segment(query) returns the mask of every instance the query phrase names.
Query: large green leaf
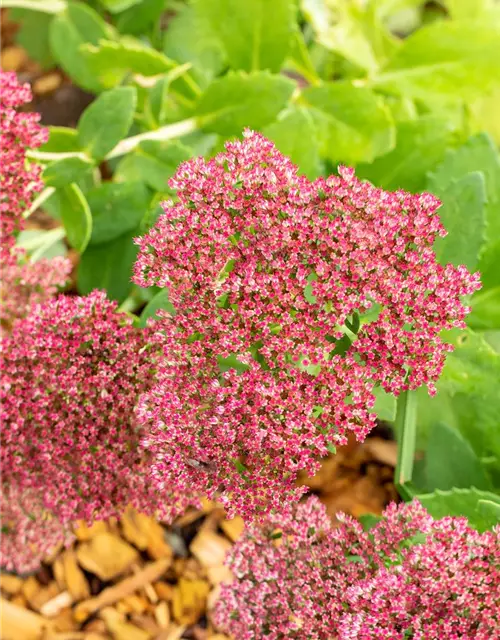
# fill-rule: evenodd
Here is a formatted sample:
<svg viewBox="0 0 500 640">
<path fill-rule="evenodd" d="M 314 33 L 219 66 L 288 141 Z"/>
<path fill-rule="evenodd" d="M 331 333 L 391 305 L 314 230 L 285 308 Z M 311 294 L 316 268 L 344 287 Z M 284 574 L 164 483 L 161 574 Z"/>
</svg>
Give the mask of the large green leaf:
<svg viewBox="0 0 500 640">
<path fill-rule="evenodd" d="M 39 147 L 38 151 L 56 153 L 72 152 L 81 150 L 78 140 L 78 135 L 76 130 L 68 127 L 54 126 L 48 127 L 49 133 L 49 138 L 47 142 Z"/>
<path fill-rule="evenodd" d="M 403 188 L 414 192 L 424 190 L 427 182 L 427 173 L 442 161 L 447 148 L 453 145 L 456 137 L 454 125 L 444 118 L 432 116 L 426 116 L 418 119 L 398 123 L 396 131 L 396 146 L 392 151 L 376 159 L 373 163 L 360 165 L 357 170 L 358 175 L 367 179 L 377 186 L 389 189 L 396 189 Z"/>
<path fill-rule="evenodd" d="M 497 240 L 492 242 L 485 247 L 480 258 L 479 269 L 481 276 L 482 287 L 486 289 L 500 287 L 500 235 Z M 497 214 L 498 216 L 500 213 L 497 209 Z"/>
<path fill-rule="evenodd" d="M 181 163 L 189 159 L 193 154 L 190 148 L 177 141 L 144 141 L 131 153 L 124 157 L 118 166 L 115 173 L 115 180 L 122 182 L 143 182 L 153 189 L 159 192 L 170 192 L 168 181 L 174 174 Z"/>
<path fill-rule="evenodd" d="M 437 238 L 434 246 L 437 258 L 443 264 L 451 263 L 455 265 L 465 264 L 470 271 L 474 271 L 478 263 L 480 251 L 485 241 L 485 214 L 486 190 L 484 176 L 481 172 L 473 172 L 443 188 L 439 185 L 435 184 L 433 191 L 442 200 L 442 206 L 439 211 L 440 218 L 449 234 L 445 237 Z"/>
<path fill-rule="evenodd" d="M 86 295 L 95 289 L 101 289 L 106 291 L 109 298 L 122 302 L 126 299 L 133 286 L 131 280 L 133 266 L 137 256 L 138 248 L 134 243 L 133 239 L 140 234 L 140 228 L 138 227 L 109 242 L 87 247 L 86 251 L 82 254 L 78 268 L 78 275 L 77 280 L 78 290 L 81 295 Z"/>
<path fill-rule="evenodd" d="M 499 27 L 488 23 L 471 21 L 457 22 L 440 20 L 418 30 L 403 42 L 381 74 L 373 78 L 373 85 L 383 90 L 425 100 L 433 96 L 455 100 L 460 97 L 469 101 L 483 94 L 500 82 L 500 68 L 498 64 L 498 46 L 500 35 Z"/>
<path fill-rule="evenodd" d="M 309 111 L 303 107 L 291 106 L 280 114 L 277 120 L 266 127 L 262 132 L 266 137 L 273 141 L 281 152 L 289 158 L 298 166 L 300 173 L 304 174 L 310 179 L 316 178 L 321 172 L 321 164 L 319 154 L 319 140 L 317 128 Z"/>
<path fill-rule="evenodd" d="M 58 189 L 57 192 L 61 216 L 66 232 L 67 239 L 70 245 L 78 251 L 83 252 L 87 246 L 92 232 L 92 219 L 89 206 L 86 199 L 81 190 L 76 184 L 71 184 Z"/>
<path fill-rule="evenodd" d="M 49 29 L 53 16 L 49 14 L 44 13 L 27 9 L 19 9 L 9 8 L 9 20 L 17 24 L 18 29 L 15 35 L 16 41 L 28 54 L 31 60 L 38 62 L 44 68 L 49 68 L 54 65 L 54 59 L 50 50 L 49 35 Z"/>
<path fill-rule="evenodd" d="M 472 298 L 471 303 L 472 310 L 467 319 L 468 326 L 477 331 L 500 330 L 500 286 L 485 290 L 481 290 Z"/>
<path fill-rule="evenodd" d="M 255 71 L 263 68 L 278 73 L 288 52 L 293 31 L 296 8 L 294 0 L 224 0 L 204 0 L 194 6 L 208 18 L 214 31 L 218 36 L 227 54 L 228 62 L 233 69 L 241 69 L 247 71 Z"/>
<path fill-rule="evenodd" d="M 222 71 L 226 58 L 221 42 L 212 29 L 209 18 L 200 8 L 200 2 L 187 5 L 182 5 L 169 23 L 164 35 L 163 50 L 166 55 L 182 63 L 192 63 L 196 77 L 204 86 Z"/>
<path fill-rule="evenodd" d="M 354 86 L 347 82 L 334 82 L 315 87 L 310 87 L 303 92 L 303 100 L 309 107 L 318 126 L 323 154 L 333 162 L 344 162 L 350 164 L 369 161 L 390 151 L 395 145 L 395 131 L 390 112 L 381 99 L 368 89 Z"/>
<path fill-rule="evenodd" d="M 287 103 L 293 92 L 295 85 L 291 80 L 279 75 L 273 75 L 267 72 L 256 72 L 249 74 L 242 72 L 234 72 L 212 82 L 202 96 L 197 110 L 203 129 L 208 132 L 218 133 L 225 136 L 240 135 L 244 128 L 260 129 L 273 120 Z"/>
<path fill-rule="evenodd" d="M 156 318 L 158 310 L 164 310 L 171 314 L 175 314 L 175 309 L 169 299 L 169 295 L 168 290 L 164 289 L 156 294 L 148 303 L 145 307 L 140 316 L 139 327 L 145 327 L 149 318 Z"/>
<path fill-rule="evenodd" d="M 107 182 L 87 192 L 87 196 L 93 219 L 93 228 L 90 242 L 91 246 L 107 243 L 136 228 L 148 211 L 150 197 L 143 183 L 139 182 L 127 182 L 123 183 Z"/>
<path fill-rule="evenodd" d="M 457 426 L 480 457 L 495 455 L 500 462 L 500 440 L 498 436 L 500 425 L 500 395 L 498 391 L 500 387 L 500 355 L 494 351 L 482 336 L 470 330 L 464 332 L 456 330 L 447 338 L 454 346 L 454 351 L 448 355 L 442 375 L 438 383 L 439 394 L 434 400 L 436 414 L 443 400 L 439 397 L 442 393 L 449 395 L 451 409 Z"/>
<path fill-rule="evenodd" d="M 76 83 L 88 90 L 98 92 L 102 90 L 102 86 L 95 76 L 80 51 L 80 46 L 86 43 L 97 45 L 100 39 L 109 39 L 114 37 L 114 32 L 95 11 L 85 4 L 80 2 L 68 2 L 65 10 L 54 17 L 50 26 L 49 38 L 52 52 L 57 61 Z"/>
<path fill-rule="evenodd" d="M 484 175 L 487 201 L 485 209 L 487 224 L 486 233 L 491 242 L 498 240 L 500 236 L 500 156 L 494 143 L 487 134 L 482 133 L 471 138 L 459 148 L 448 151 L 442 163 L 429 175 L 428 190 L 437 193 L 445 188 L 452 182 L 460 179 L 472 172 L 482 172 Z"/>
<path fill-rule="evenodd" d="M 88 154 L 96 160 L 100 160 L 126 136 L 132 123 L 136 105 L 136 90 L 132 87 L 119 87 L 105 92 L 101 95 L 85 110 L 78 123 L 78 137 L 80 145 L 86 150 Z"/>
<path fill-rule="evenodd" d="M 49 164 L 44 170 L 42 175 L 44 182 L 47 186 L 60 187 L 64 186 L 76 181 L 88 172 L 94 167 L 94 163 L 90 159 L 86 159 L 78 157 L 68 157 Z"/>
<path fill-rule="evenodd" d="M 99 3 L 103 5 L 110 13 L 119 13 L 127 9 L 136 4 L 140 4 L 144 0 L 99 0 Z"/>
<path fill-rule="evenodd" d="M 479 489 L 491 490 L 491 483 L 479 459 L 470 445 L 457 430 L 450 427 L 444 423 L 437 423 L 430 431 L 425 458 L 425 472 L 426 490 L 431 491 L 437 489 L 448 490 L 454 488 L 466 488 L 473 486 Z"/>
<path fill-rule="evenodd" d="M 161 17 L 165 10 L 168 0 L 145 0 L 133 5 L 116 16 L 115 23 L 120 33 L 143 35 L 147 33 L 148 29 L 154 26 Z"/>
<path fill-rule="evenodd" d="M 417 498 L 430 513 L 434 518 L 438 519 L 449 516 L 463 516 L 467 517 L 471 526 L 482 532 L 497 524 L 496 514 L 485 510 L 481 503 L 484 501 L 488 501 L 494 504 L 500 504 L 500 496 L 490 492 L 481 491 L 474 488 L 466 489 L 457 488 L 449 491 L 436 490 L 435 492 L 417 496 Z"/>
<path fill-rule="evenodd" d="M 175 68 L 177 64 L 162 53 L 133 38 L 124 36 L 119 41 L 101 40 L 98 45 L 85 44 L 81 48 L 81 54 L 87 61 L 89 67 L 104 86 L 110 88 L 114 87 L 129 73 L 138 74 L 144 76 L 153 76 L 168 72 Z"/>
</svg>

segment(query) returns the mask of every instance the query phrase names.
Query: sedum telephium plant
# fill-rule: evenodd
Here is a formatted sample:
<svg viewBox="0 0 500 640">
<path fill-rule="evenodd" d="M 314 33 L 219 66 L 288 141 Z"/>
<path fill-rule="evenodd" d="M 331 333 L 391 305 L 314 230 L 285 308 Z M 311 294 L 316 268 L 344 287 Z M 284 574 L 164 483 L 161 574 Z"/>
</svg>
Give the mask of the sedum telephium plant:
<svg viewBox="0 0 500 640">
<path fill-rule="evenodd" d="M 389 193 L 356 179 L 352 170 L 340 167 L 340 175 L 311 182 L 297 173 L 296 167 L 262 136 L 247 130 L 243 140 L 226 144 L 226 151 L 209 160 L 199 158 L 183 163 L 169 185 L 177 191 L 178 201 L 165 203 L 164 212 L 150 232 L 138 240 L 140 251 L 135 270 L 135 281 L 138 285 L 167 287 L 176 314 L 163 313 L 164 358 L 160 363 L 157 383 L 139 402 L 138 417 L 147 435 L 143 444 L 153 455 L 152 479 L 159 488 L 173 484 L 182 492 L 189 488 L 214 496 L 218 491 L 230 514 L 237 512 L 250 519 L 264 514 L 303 492 L 294 485 L 301 468 L 314 475 L 320 457 L 334 446 L 344 444 L 350 431 L 361 441 L 375 425 L 374 390 L 376 385 L 393 394 L 427 384 L 432 394 L 450 347 L 439 336 L 443 329 L 463 326 L 467 309 L 459 299 L 479 288 L 479 274 L 471 275 L 466 268 L 438 264 L 432 247 L 435 239 L 446 234 L 437 213 L 440 202 L 430 194 Z"/>
<path fill-rule="evenodd" d="M 351 517 L 338 513 L 339 527 L 332 526 L 321 503 L 314 496 L 305 503 L 287 507 L 260 527 L 250 525 L 231 551 L 227 562 L 234 575 L 234 583 L 224 584 L 215 609 L 216 623 L 239 640 L 275 640 L 292 638 L 314 640 L 358 640 L 410 638 L 414 640 L 489 640 L 500 632 L 500 528 L 480 534 L 469 527 L 466 519 L 448 517 L 435 521 L 418 502 L 407 505 L 390 505 L 377 525 L 367 532 Z"/>
</svg>

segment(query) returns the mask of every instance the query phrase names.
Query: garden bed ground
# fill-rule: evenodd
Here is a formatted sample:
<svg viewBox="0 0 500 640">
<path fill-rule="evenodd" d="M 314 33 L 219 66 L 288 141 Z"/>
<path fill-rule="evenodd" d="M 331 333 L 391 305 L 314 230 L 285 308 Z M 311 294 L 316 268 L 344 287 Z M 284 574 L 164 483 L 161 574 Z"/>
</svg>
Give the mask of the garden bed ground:
<svg viewBox="0 0 500 640">
<path fill-rule="evenodd" d="M 68 549 L 59 549 L 36 574 L 22 577 L 5 574 L 1 575 L 2 606 L 1 637 L 5 640 L 173 640 L 177 639 L 206 640 L 223 640 L 228 637 L 217 632 L 211 623 L 210 612 L 217 595 L 220 582 L 229 579 L 228 571 L 223 565 L 224 556 L 241 533 L 243 526 L 241 519 L 226 520 L 223 509 L 207 501 L 203 510 L 191 510 L 169 527 L 130 510 L 122 519 L 96 523 L 92 528 L 82 527 L 78 530 L 76 543 Z M 392 482 L 397 447 L 382 427 L 374 435 L 361 445 L 355 443 L 339 450 L 337 455 L 325 459 L 319 472 L 313 479 L 302 479 L 323 501 L 332 516 L 340 509 L 357 516 L 367 513 L 380 513 L 386 504 L 398 498 Z"/>
</svg>

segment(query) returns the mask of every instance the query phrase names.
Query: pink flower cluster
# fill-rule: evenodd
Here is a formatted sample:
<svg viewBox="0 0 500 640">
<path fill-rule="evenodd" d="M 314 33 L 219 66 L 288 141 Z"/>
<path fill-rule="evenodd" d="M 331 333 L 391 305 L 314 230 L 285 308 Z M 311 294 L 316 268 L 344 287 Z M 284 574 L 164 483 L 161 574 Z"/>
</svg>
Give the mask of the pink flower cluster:
<svg viewBox="0 0 500 640">
<path fill-rule="evenodd" d="M 373 388 L 376 384 L 393 393 L 427 384 L 432 392 L 449 347 L 438 337 L 442 329 L 461 325 L 468 310 L 459 299 L 479 288 L 479 276 L 469 274 L 465 268 L 438 265 L 432 247 L 436 236 L 446 234 L 437 215 L 439 202 L 429 194 L 388 193 L 356 179 L 352 170 L 340 168 L 340 175 L 310 182 L 297 174 L 296 168 L 263 136 L 247 131 L 243 140 L 226 144 L 226 151 L 207 161 L 201 158 L 182 164 L 169 186 L 177 190 L 178 202 L 165 204 L 165 212 L 148 234 L 138 240 L 140 251 L 135 270 L 135 281 L 138 285 L 167 287 L 176 315 L 163 317 L 165 361 L 160 366 L 157 385 L 141 399 L 138 415 L 148 435 L 143 444 L 156 456 L 152 475 L 157 486 L 173 483 L 213 495 L 218 491 L 229 512 L 251 517 L 261 514 L 299 494 L 293 483 L 300 468 L 313 474 L 330 447 L 345 443 L 350 431 L 361 441 L 375 424 Z"/>
<path fill-rule="evenodd" d="M 20 490 L 14 485 L 1 484 L 0 489 L 0 520 L 1 524 L 0 547 L 0 564 L 2 569 L 19 573 L 31 572 L 39 568 L 42 561 L 61 545 L 67 545 L 75 538 L 68 526 L 62 525 L 43 505 L 41 497 L 43 493 L 39 491 L 27 490 Z"/>
<path fill-rule="evenodd" d="M 267 640 L 290 639 L 327 640 L 334 637 L 340 640 L 399 640 L 406 637 L 418 640 L 488 640 L 500 634 L 500 528 L 480 534 L 468 526 L 466 519 L 448 517 L 436 521 L 417 503 L 388 507 L 382 520 L 367 533 L 358 522 L 348 516 L 342 516 L 339 527 L 331 527 L 323 507 L 316 498 L 310 498 L 306 503 L 286 508 L 262 529 L 251 525 L 233 548 L 227 563 L 234 575 L 234 583 L 223 585 L 215 611 L 216 624 L 239 640 Z"/>
<path fill-rule="evenodd" d="M 0 318 L 4 323 L 11 324 L 15 319 L 25 317 L 29 312 L 31 308 L 48 300 L 57 294 L 59 288 L 63 288 L 69 277 L 72 266 L 70 261 L 63 257 L 59 257 L 31 262 L 22 251 L 16 251 L 17 259 L 6 263 L 2 269 Z M 10 254 L 14 257 L 14 251 Z"/>
<path fill-rule="evenodd" d="M 148 456 L 139 446 L 143 433 L 134 420 L 134 408 L 139 394 L 148 390 L 154 375 L 158 354 L 158 343 L 151 348 L 151 330 L 136 329 L 125 315 L 116 313 L 116 304 L 107 300 L 104 293 L 95 292 L 85 298 L 62 296 L 34 308 L 28 317 L 15 322 L 11 333 L 3 337 L 1 358 L 2 380 L 0 391 L 2 428 L 0 457 L 2 468 L 2 483 L 20 493 L 37 494 L 43 507 L 63 525 L 82 519 L 90 521 L 120 514 L 129 503 L 139 510 L 151 513 L 158 509 L 165 518 L 175 515 L 189 502 L 189 496 L 177 497 L 165 492 L 160 496 L 147 479 Z"/>
<path fill-rule="evenodd" d="M 0 222 L 1 242 L 0 246 L 2 262 L 9 259 L 11 250 L 15 243 L 14 233 L 23 227 L 22 213 L 30 206 L 33 195 L 43 187 L 40 177 L 40 167 L 27 164 L 26 151 L 39 146 L 48 140 L 48 132 L 38 124 L 40 118 L 39 114 L 20 112 L 16 110 L 25 103 L 30 102 L 32 97 L 29 85 L 19 85 L 15 73 L 0 71 Z"/>
</svg>

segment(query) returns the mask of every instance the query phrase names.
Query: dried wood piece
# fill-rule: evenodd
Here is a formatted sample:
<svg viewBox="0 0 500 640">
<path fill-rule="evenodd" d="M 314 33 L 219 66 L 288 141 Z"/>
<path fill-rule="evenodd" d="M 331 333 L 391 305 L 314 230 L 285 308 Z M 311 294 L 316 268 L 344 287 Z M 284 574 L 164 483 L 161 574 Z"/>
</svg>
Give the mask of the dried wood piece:
<svg viewBox="0 0 500 640">
<path fill-rule="evenodd" d="M 170 545 L 166 541 L 164 528 L 156 521 L 152 518 L 129 507 L 121 520 L 124 537 L 138 548 L 142 550 L 146 550 L 151 558 L 156 559 L 173 556 L 173 551 Z"/>
<path fill-rule="evenodd" d="M 191 553 L 195 556 L 202 566 L 206 568 L 224 564 L 225 555 L 231 548 L 230 542 L 225 538 L 211 531 L 204 530 L 198 533 L 191 543 L 190 548 Z"/>
<path fill-rule="evenodd" d="M 203 580 L 188 580 L 181 577 L 174 589 L 174 596 L 172 602 L 172 608 L 174 620 L 182 625 L 190 625 L 196 623 L 204 611 L 206 602 L 210 589 L 209 584 Z"/>
<path fill-rule="evenodd" d="M 174 589 L 172 585 L 162 581 L 157 581 L 159 582 L 155 582 L 153 586 L 156 592 L 159 599 L 164 600 L 168 602 L 172 599 Z"/>
<path fill-rule="evenodd" d="M 184 625 L 180 626 L 173 624 L 167 629 L 161 632 L 153 640 L 180 640 L 184 633 L 187 627 Z"/>
<path fill-rule="evenodd" d="M 74 619 L 72 609 L 68 607 L 61 610 L 53 619 L 54 626 L 58 632 L 63 632 L 76 631 L 78 627 Z"/>
<path fill-rule="evenodd" d="M 76 552 L 72 548 L 66 550 L 62 556 L 62 563 L 64 574 L 64 580 L 68 590 L 72 596 L 75 603 L 90 597 L 90 590 L 88 582 L 83 572 L 78 565 Z"/>
<path fill-rule="evenodd" d="M 374 437 L 365 441 L 361 446 L 371 455 L 373 459 L 392 467 L 395 467 L 397 462 L 397 443 L 393 441 L 388 441 L 381 438 Z"/>
<path fill-rule="evenodd" d="M 38 592 L 43 588 L 34 576 L 29 576 L 24 582 L 22 586 L 22 594 L 30 605 Z"/>
<path fill-rule="evenodd" d="M 95 574 L 104 581 L 109 581 L 124 573 L 138 558 L 138 554 L 137 550 L 117 536 L 110 533 L 100 533 L 87 542 L 79 546 L 76 553 L 79 564 L 85 569 Z"/>
<path fill-rule="evenodd" d="M 23 580 L 17 576 L 5 574 L 0 574 L 0 589 L 4 592 L 9 595 L 14 595 L 18 594 L 21 590 L 23 585 Z"/>
<path fill-rule="evenodd" d="M 117 584 L 102 591 L 97 597 L 89 599 L 78 604 L 75 609 L 75 619 L 80 622 L 84 621 L 93 613 L 109 605 L 113 604 L 126 596 L 159 579 L 166 571 L 170 563 L 170 559 L 161 559 L 146 566 L 134 575 L 126 578 Z"/>
<path fill-rule="evenodd" d="M 161 630 L 156 621 L 149 612 L 146 614 L 133 614 L 130 616 L 130 620 L 133 624 L 139 628 L 149 632 L 152 636 L 156 636 Z"/>
<path fill-rule="evenodd" d="M 131 624 L 124 619 L 124 616 L 119 613 L 112 607 L 106 607 L 99 614 L 106 624 L 114 639 L 115 640 L 149 640 L 153 637 L 152 634 Z"/>
<path fill-rule="evenodd" d="M 45 617 L 50 618 L 55 616 L 63 609 L 73 604 L 73 599 L 71 595 L 68 591 L 64 591 L 46 603 L 41 607 L 40 611 Z"/>
<path fill-rule="evenodd" d="M 58 556 L 54 561 L 52 565 L 53 574 L 57 584 L 60 591 L 66 590 L 65 572 L 63 560 L 63 556 Z"/>
<path fill-rule="evenodd" d="M 143 526 L 141 516 L 142 514 L 138 513 L 134 508 L 128 507 L 121 519 L 123 534 L 126 540 L 142 551 L 146 550 L 148 543 L 148 536 Z"/>
<path fill-rule="evenodd" d="M 231 519 L 225 519 L 220 522 L 220 526 L 225 534 L 231 541 L 236 542 L 241 536 L 244 530 L 244 521 L 240 516 L 236 516 Z"/>
<path fill-rule="evenodd" d="M 4 640 L 40 640 L 46 630 L 54 631 L 53 624 L 48 620 L 37 614 L 24 608 L 18 606 L 7 600 L 2 598 L 0 601 L 1 610 L 0 623 L 0 637 Z"/>
<path fill-rule="evenodd" d="M 161 628 L 167 628 L 170 623 L 170 613 L 168 605 L 165 601 L 161 601 L 156 607 L 154 613 L 156 621 Z"/>
<path fill-rule="evenodd" d="M 155 590 L 150 582 L 144 584 L 143 588 L 146 595 L 152 604 L 156 604 L 158 601 L 158 597 Z M 135 574 L 139 573 L 141 570 L 138 565 L 133 565 L 132 568 Z M 167 560 L 169 559 L 164 559 Z"/>
<path fill-rule="evenodd" d="M 107 523 L 103 521 L 98 521 L 94 522 L 90 527 L 83 521 L 79 521 L 78 526 L 75 530 L 75 534 L 77 539 L 82 542 L 87 541 L 91 539 L 95 536 L 101 533 L 105 533 L 109 531 Z"/>
<path fill-rule="evenodd" d="M 43 95 L 56 91 L 62 83 L 62 76 L 57 72 L 50 72 L 35 80 L 33 84 L 33 90 L 35 94 L 39 95 Z"/>
<path fill-rule="evenodd" d="M 211 584 L 215 586 L 223 582 L 228 583 L 232 582 L 233 576 L 229 568 L 223 565 L 207 568 L 207 576 Z"/>
<path fill-rule="evenodd" d="M 137 594 L 132 594 L 122 599 L 116 606 L 117 610 L 126 614 L 134 613 L 138 614 L 142 613 L 149 608 L 149 603 L 144 597 Z"/>
<path fill-rule="evenodd" d="M 45 615 L 41 610 L 43 606 L 57 596 L 60 592 L 56 582 L 55 581 L 51 581 L 48 586 L 40 589 L 30 600 L 30 604 L 32 609 Z"/>
</svg>

